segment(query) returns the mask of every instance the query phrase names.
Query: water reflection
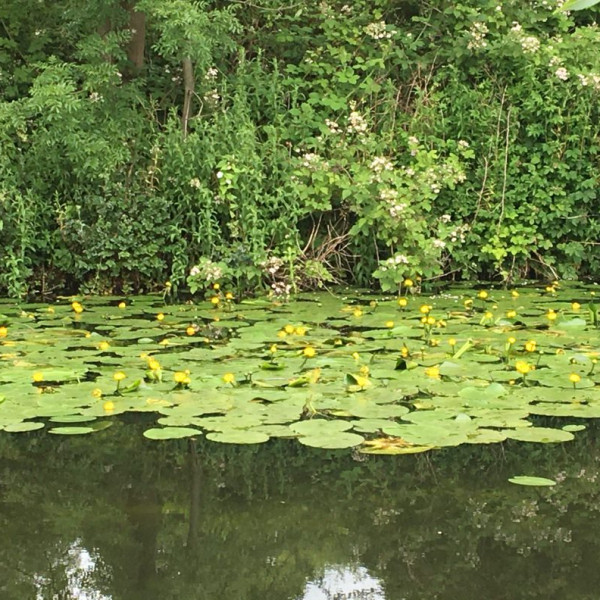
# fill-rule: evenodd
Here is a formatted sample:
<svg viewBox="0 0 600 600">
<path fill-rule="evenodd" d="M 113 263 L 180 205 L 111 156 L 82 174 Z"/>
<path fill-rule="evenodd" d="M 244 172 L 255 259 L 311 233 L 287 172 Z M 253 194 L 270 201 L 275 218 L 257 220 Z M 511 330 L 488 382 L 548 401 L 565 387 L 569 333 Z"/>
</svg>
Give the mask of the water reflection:
<svg viewBox="0 0 600 600">
<path fill-rule="evenodd" d="M 58 580 L 62 582 L 61 597 L 77 600 L 111 600 L 112 596 L 106 595 L 96 588 L 96 572 L 98 564 L 101 560 L 96 553 L 92 553 L 82 546 L 81 540 L 76 540 L 70 544 L 64 553 L 58 553 L 49 558 L 52 562 L 51 571 L 58 575 Z M 56 582 L 46 574 L 34 574 L 33 579 L 36 590 L 36 600 L 45 600 L 53 596 L 52 590 L 56 589 Z"/>
<path fill-rule="evenodd" d="M 0 599 L 5 600 L 266 600 L 399 600 L 453 600 L 457 598 L 597 600 L 600 576 L 595 557 L 600 554 L 600 491 L 597 485 L 600 463 L 595 429 L 569 445 L 537 447 L 507 444 L 502 448 L 459 448 L 429 457 L 374 457 L 357 462 L 350 453 L 327 453 L 277 441 L 256 447 L 223 446 L 198 440 L 196 444 L 179 441 L 160 443 L 145 441 L 136 425 L 116 423 L 110 430 L 87 437 L 58 440 L 38 433 L 16 436 L 0 434 Z M 536 474 L 561 480 L 553 489 L 519 488 L 506 481 L 516 474 Z"/>
<path fill-rule="evenodd" d="M 380 579 L 370 575 L 368 569 L 360 565 L 335 565 L 325 567 L 323 575 L 307 583 L 303 594 L 297 600 L 387 600 Z"/>
</svg>

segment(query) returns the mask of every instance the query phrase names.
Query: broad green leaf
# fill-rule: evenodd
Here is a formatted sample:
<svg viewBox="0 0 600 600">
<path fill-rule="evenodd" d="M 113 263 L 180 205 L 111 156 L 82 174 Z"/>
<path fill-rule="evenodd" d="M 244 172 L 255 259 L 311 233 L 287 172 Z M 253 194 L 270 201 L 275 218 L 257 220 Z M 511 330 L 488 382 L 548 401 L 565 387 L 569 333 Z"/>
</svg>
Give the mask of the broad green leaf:
<svg viewBox="0 0 600 600">
<path fill-rule="evenodd" d="M 556 481 L 546 478 L 534 476 L 527 476 L 524 475 L 520 476 L 515 476 L 507 480 L 510 482 L 517 485 L 528 486 L 547 487 L 556 485 Z"/>
</svg>

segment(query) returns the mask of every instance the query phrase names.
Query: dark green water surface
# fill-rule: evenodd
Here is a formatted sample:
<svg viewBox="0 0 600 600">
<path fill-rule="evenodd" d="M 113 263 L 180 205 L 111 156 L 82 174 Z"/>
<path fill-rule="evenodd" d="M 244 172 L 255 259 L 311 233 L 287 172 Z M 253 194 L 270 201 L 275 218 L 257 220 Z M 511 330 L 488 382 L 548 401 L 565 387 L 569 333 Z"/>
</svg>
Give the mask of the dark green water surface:
<svg viewBox="0 0 600 600">
<path fill-rule="evenodd" d="M 187 439 L 155 443 L 141 436 L 146 424 L 122 418 L 109 429 L 90 436 L 57 437 L 38 432 L 0 435 L 0 599 L 5 600 L 204 600 L 337 600 L 596 599 L 600 596 L 600 530 L 598 511 L 600 506 L 598 428 L 594 423 L 572 442 L 558 445 L 534 445 L 510 440 L 501 445 L 460 447 L 423 455 L 391 457 L 363 455 L 351 450 L 329 452 L 305 447 L 288 440 L 272 440 L 262 445 L 240 447 Z M 558 485 L 547 488 L 520 487 L 506 481 L 514 475 L 536 475 L 556 479 Z"/>
</svg>

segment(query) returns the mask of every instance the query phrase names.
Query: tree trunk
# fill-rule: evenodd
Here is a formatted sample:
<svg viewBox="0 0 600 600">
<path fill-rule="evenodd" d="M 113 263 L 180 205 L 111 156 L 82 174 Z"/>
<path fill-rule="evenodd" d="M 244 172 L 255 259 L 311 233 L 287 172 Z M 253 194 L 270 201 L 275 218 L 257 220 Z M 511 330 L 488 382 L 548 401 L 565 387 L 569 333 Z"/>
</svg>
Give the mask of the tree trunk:
<svg viewBox="0 0 600 600">
<path fill-rule="evenodd" d="M 128 6 L 129 14 L 129 26 L 132 32 L 132 36 L 128 45 L 127 54 L 129 60 L 132 64 L 136 73 L 140 72 L 144 66 L 144 58 L 146 31 L 146 17 L 145 13 L 137 11 L 133 5 Z"/>
<path fill-rule="evenodd" d="M 182 129 L 184 138 L 187 136 L 189 119 L 190 117 L 195 84 L 193 64 L 190 57 L 185 57 L 183 61 L 184 96 L 184 100 L 182 116 Z"/>
</svg>

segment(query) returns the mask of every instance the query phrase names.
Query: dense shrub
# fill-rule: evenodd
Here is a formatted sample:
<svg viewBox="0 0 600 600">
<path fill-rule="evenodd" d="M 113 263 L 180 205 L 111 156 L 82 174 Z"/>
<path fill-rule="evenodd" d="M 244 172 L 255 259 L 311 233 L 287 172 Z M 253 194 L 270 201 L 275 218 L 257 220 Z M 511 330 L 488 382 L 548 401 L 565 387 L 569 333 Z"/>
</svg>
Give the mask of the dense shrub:
<svg viewBox="0 0 600 600">
<path fill-rule="evenodd" d="M 218 264 L 222 274 L 241 291 L 267 286 L 277 294 L 341 279 L 393 289 L 406 277 L 453 277 L 598 276 L 600 267 L 596 249 L 600 228 L 597 204 L 600 72 L 598 8 L 574 15 L 556 11 L 556 1 L 399 2 L 395 0 L 340 2 L 266 0 L 253 4 L 182 0 L 94 1 L 81 6 L 68 0 L 7 0 L 0 8 L 0 260 L 0 290 L 15 295 L 79 289 L 92 292 L 149 290 L 170 282 L 184 285 L 194 265 Z M 188 283 L 199 289 L 198 268 Z"/>
</svg>

